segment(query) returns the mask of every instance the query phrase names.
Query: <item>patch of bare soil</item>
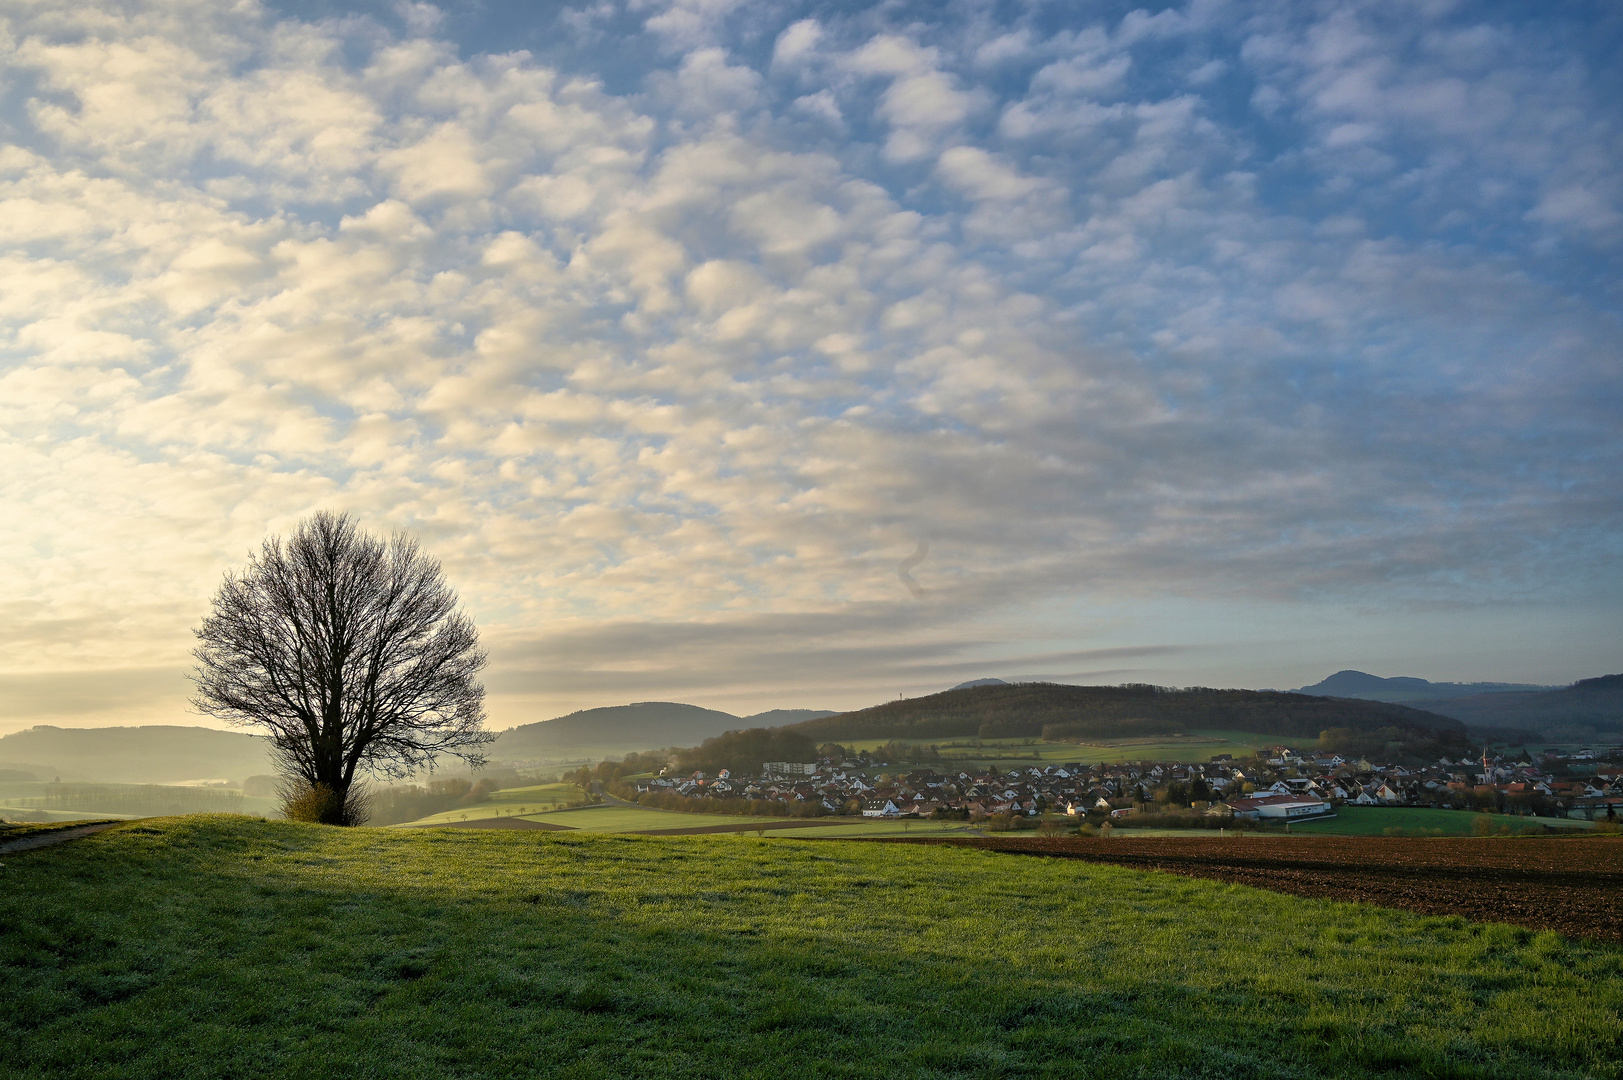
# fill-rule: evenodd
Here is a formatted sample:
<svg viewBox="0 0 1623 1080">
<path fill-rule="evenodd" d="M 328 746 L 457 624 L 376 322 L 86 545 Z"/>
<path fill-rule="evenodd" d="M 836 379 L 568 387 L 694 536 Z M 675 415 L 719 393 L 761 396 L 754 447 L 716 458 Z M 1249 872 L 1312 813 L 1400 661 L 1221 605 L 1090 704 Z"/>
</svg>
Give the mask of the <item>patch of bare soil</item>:
<svg viewBox="0 0 1623 1080">
<path fill-rule="evenodd" d="M 1058 838 L 996 836 L 977 838 L 886 838 L 873 842 L 932 843 L 1115 864 L 1250 885 L 1301 896 L 1368 903 L 1428 914 L 1457 915 L 1476 921 L 1501 922 L 1578 937 L 1623 943 L 1623 841 L 1595 838 L 1425 838 L 1343 837 L 1259 838 L 1252 837 Z"/>
</svg>

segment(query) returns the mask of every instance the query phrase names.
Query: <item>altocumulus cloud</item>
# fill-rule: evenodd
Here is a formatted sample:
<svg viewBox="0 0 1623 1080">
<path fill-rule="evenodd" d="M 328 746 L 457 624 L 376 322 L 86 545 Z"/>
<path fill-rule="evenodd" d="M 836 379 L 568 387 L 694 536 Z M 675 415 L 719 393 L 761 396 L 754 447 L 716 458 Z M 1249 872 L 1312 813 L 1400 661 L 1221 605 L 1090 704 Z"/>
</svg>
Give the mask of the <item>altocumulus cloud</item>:
<svg viewBox="0 0 1623 1080">
<path fill-rule="evenodd" d="M 1182 659 L 1219 641 L 1226 604 L 1360 611 L 1386 629 L 1421 608 L 1503 623 L 1503 655 L 1527 657 L 1517 606 L 1594 611 L 1618 601 L 1623 161 L 1618 13 L 1604 3 L 1533 15 L 1514 6 L 1194 3 L 1146 10 L 645 3 L 499 15 L 470 7 L 289 8 L 172 2 L 0 6 L 4 140 L 0 158 L 0 557 L 10 726 L 46 716 L 172 717 L 192 627 L 223 569 L 315 507 L 350 508 L 373 528 L 414 530 L 443 561 L 492 645 L 498 724 L 536 720 L 551 708 L 673 693 L 747 705 L 865 704 L 879 688 L 930 688 L 973 673 L 1165 679 L 1211 669 Z M 1571 678 L 1558 664 L 1477 672 L 1442 649 L 1432 676 Z M 1153 627 L 1122 620 L 1136 598 L 1178 613 Z M 914 597 L 895 569 L 922 541 Z M 1235 679 L 1269 677 L 1228 657 Z"/>
</svg>

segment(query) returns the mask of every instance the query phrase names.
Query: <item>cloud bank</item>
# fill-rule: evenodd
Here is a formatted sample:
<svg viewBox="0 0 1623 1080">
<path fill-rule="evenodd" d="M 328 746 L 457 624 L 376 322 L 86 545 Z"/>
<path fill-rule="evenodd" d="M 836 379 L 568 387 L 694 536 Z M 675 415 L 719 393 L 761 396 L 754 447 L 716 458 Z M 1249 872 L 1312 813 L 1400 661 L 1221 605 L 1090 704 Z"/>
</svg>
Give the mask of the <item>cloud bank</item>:
<svg viewBox="0 0 1623 1080">
<path fill-rule="evenodd" d="M 1275 670 L 1219 646 L 1264 648 L 1266 635 L 1224 633 L 1240 609 L 1359 614 L 1372 639 L 1425 609 L 1494 623 L 1493 647 L 1433 648 L 1430 677 L 1572 679 L 1617 650 L 1587 629 L 1619 600 L 1623 157 L 1614 13 L 1602 4 L 1529 20 L 1513 6 L 1191 3 L 1159 11 L 953 8 L 943 16 L 883 7 L 606 2 L 501 26 L 454 6 L 316 10 L 172 1 L 0 7 L 0 492 L 7 725 L 47 716 L 55 677 L 91 722 L 176 716 L 190 635 L 223 571 L 315 507 L 349 509 L 376 530 L 410 529 L 444 564 L 491 643 L 498 727 L 572 707 L 671 694 L 721 704 L 842 707 L 983 673 L 1187 681 L 1225 662 L 1235 683 Z M 1358 666 L 1327 643 L 1303 663 Z M 1530 639 L 1555 610 L 1565 637 Z"/>
</svg>

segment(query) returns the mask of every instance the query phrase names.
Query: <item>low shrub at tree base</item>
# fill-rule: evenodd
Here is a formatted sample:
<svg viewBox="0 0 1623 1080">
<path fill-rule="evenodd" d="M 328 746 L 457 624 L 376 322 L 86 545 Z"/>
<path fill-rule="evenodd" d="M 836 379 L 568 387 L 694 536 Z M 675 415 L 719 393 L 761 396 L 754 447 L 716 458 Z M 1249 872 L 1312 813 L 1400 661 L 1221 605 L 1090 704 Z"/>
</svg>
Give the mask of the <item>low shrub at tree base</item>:
<svg viewBox="0 0 1623 1080">
<path fill-rule="evenodd" d="M 300 781 L 290 781 L 284 788 L 281 798 L 282 815 L 289 821 L 342 826 L 354 826 L 364 824 L 368 817 L 364 793 L 357 787 L 349 788 L 342 797 L 326 784 L 307 784 Z"/>
</svg>

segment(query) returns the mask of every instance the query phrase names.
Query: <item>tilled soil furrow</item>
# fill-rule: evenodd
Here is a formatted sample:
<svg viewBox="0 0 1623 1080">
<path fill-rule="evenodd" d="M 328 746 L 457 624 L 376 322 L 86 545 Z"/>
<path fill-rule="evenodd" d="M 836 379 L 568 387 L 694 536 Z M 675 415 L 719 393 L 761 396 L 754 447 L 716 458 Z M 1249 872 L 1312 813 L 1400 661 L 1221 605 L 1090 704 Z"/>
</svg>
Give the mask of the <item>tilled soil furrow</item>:
<svg viewBox="0 0 1623 1080">
<path fill-rule="evenodd" d="M 1457 915 L 1476 921 L 1503 922 L 1537 930 L 1554 930 L 1569 936 L 1623 943 L 1623 924 L 1618 915 L 1623 889 L 1623 843 L 1602 838 L 1416 839 L 1375 837 L 1071 839 L 1002 836 L 978 838 L 886 838 L 880 842 L 948 844 L 1020 854 L 1094 861 L 1253 886 L 1311 898 L 1368 903 L 1434 915 Z"/>
</svg>

